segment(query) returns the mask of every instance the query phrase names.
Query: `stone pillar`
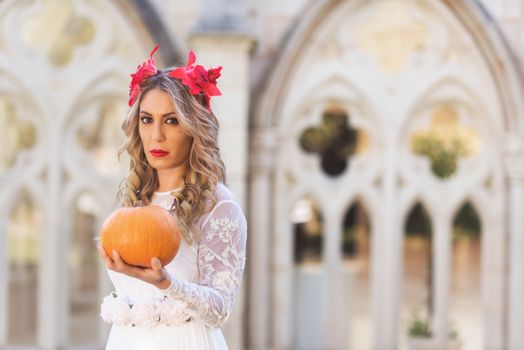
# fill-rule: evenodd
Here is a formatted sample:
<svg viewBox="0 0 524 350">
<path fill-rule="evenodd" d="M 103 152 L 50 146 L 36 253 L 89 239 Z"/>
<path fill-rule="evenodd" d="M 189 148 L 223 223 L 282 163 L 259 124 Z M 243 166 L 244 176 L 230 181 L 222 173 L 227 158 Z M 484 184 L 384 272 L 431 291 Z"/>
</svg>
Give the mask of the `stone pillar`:
<svg viewBox="0 0 524 350">
<path fill-rule="evenodd" d="M 439 348 L 445 349 L 448 338 L 448 318 L 450 306 L 450 290 L 451 258 L 451 225 L 448 212 L 442 211 L 433 213 L 433 218 L 439 218 L 439 220 L 433 220 L 434 230 L 432 235 L 433 247 L 433 261 L 432 265 L 434 277 L 433 289 L 434 297 L 433 304 L 434 314 L 432 327 L 435 341 Z"/>
<path fill-rule="evenodd" d="M 227 182 L 230 188 L 236 195 L 242 207 L 246 213 L 248 132 L 249 108 L 249 72 L 250 50 L 254 41 L 252 37 L 246 34 L 244 26 L 235 24 L 242 22 L 236 10 L 242 6 L 235 0 L 221 6 L 214 0 L 206 0 L 202 4 L 206 10 L 202 14 L 196 27 L 189 38 L 190 44 L 197 56 L 197 63 L 207 67 L 223 66 L 218 83 L 222 96 L 212 98 L 211 108 L 219 120 L 220 124 L 219 143 L 227 174 Z M 239 350 L 244 348 L 244 299 L 246 278 L 244 278 L 242 287 L 234 306 L 233 312 L 223 329 L 231 350 Z M 248 222 L 248 229 L 252 226 Z M 213 8 L 217 11 L 208 11 Z M 251 235 L 248 231 L 248 240 Z"/>
<path fill-rule="evenodd" d="M 296 273 L 296 268 L 292 253 L 293 249 L 293 237 L 291 233 L 291 224 L 289 216 L 289 209 L 292 204 L 277 190 L 285 188 L 284 179 L 278 172 L 279 165 L 276 165 L 274 183 L 275 181 L 275 191 L 272 204 L 274 219 L 271 225 L 271 249 L 270 256 L 271 286 L 271 312 L 270 316 L 271 320 L 271 346 L 267 349 L 276 350 L 289 350 L 293 348 L 295 325 L 294 305 L 295 303 L 294 296 L 295 288 L 294 284 Z M 282 159 L 278 159 L 275 163 L 277 164 Z"/>
<path fill-rule="evenodd" d="M 38 346 L 43 349 L 56 349 L 66 345 L 66 332 L 67 326 L 64 321 L 64 315 L 66 299 L 65 290 L 68 286 L 67 277 L 68 258 L 66 253 L 68 249 L 64 245 L 64 226 L 62 222 L 62 203 L 61 199 L 62 179 L 60 158 L 61 154 L 61 137 L 57 133 L 59 128 L 56 128 L 49 133 L 48 138 L 50 144 L 50 158 L 48 170 L 46 200 L 49 205 L 45 209 L 45 221 L 42 239 L 39 275 L 38 298 Z"/>
<path fill-rule="evenodd" d="M 338 217 L 334 217 L 333 213 L 338 213 L 337 208 L 333 208 L 333 202 L 331 207 L 327 207 L 324 224 L 324 240 L 325 244 L 323 253 L 324 261 L 324 269 L 322 273 L 326 275 L 326 288 L 325 292 L 326 298 L 325 326 L 324 345 L 326 349 L 332 349 L 343 350 L 347 349 L 347 343 L 345 342 L 343 318 L 344 314 L 349 312 L 349 310 L 341 310 L 342 305 L 339 301 L 344 297 L 341 290 L 342 286 L 342 274 L 341 267 L 342 257 L 341 246 L 342 228 L 340 224 L 343 221 Z"/>
<path fill-rule="evenodd" d="M 7 221 L 2 216 L 2 212 L 0 209 L 0 246 L 2 247 L 0 250 L 0 348 L 7 346 L 7 340 L 8 312 L 8 268 L 7 247 Z"/>
<path fill-rule="evenodd" d="M 522 301 L 524 294 L 524 135 L 509 134 L 505 142 L 505 163 L 508 182 L 509 206 L 509 275 L 508 288 L 509 286 L 508 317 L 507 321 L 508 329 L 508 335 L 507 348 L 510 350 L 524 349 L 524 304 Z"/>
<path fill-rule="evenodd" d="M 253 131 L 252 143 L 250 184 L 251 188 L 250 197 L 250 213 L 249 217 L 250 229 L 250 237 L 248 241 L 248 259 L 247 263 L 249 267 L 248 276 L 249 285 L 248 306 L 249 311 L 248 320 L 248 349 L 257 350 L 263 350 L 269 348 L 270 296 L 270 249 L 269 245 L 271 228 L 271 191 L 272 156 L 274 145 L 272 130 L 260 131 Z"/>
<path fill-rule="evenodd" d="M 484 349 L 505 349 L 505 344 L 506 333 L 507 291 L 506 285 L 507 277 L 507 258 L 508 254 L 507 239 L 508 235 L 505 229 L 505 225 L 507 221 L 504 188 L 503 183 L 497 179 L 496 184 L 490 190 L 492 196 L 487 212 L 483 209 L 481 256 L 482 256 L 481 271 L 481 286 L 482 296 L 483 342 Z M 502 178 L 498 174 L 496 178 Z"/>
<path fill-rule="evenodd" d="M 374 239 L 379 239 L 378 250 L 372 254 L 375 256 L 373 263 L 380 267 L 376 267 L 382 277 L 378 282 L 375 275 L 373 288 L 378 288 L 378 296 L 374 294 L 375 309 L 373 315 L 373 350 L 392 349 L 397 348 L 397 342 L 399 299 L 400 277 L 399 273 L 403 240 L 402 234 L 399 230 L 396 197 L 398 191 L 396 181 L 397 147 L 391 134 L 386 141 L 386 153 L 384 157 L 385 167 L 381 188 L 383 198 L 381 208 L 379 231 Z"/>
</svg>

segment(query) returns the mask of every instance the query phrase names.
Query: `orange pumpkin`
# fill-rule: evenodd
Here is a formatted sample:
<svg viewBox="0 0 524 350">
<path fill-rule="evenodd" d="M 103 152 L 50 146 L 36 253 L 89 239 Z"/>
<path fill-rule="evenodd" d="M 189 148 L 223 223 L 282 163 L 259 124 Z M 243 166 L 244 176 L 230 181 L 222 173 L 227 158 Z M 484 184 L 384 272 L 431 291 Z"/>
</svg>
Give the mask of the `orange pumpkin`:
<svg viewBox="0 0 524 350">
<path fill-rule="evenodd" d="M 154 257 L 158 257 L 163 267 L 173 260 L 177 253 L 180 245 L 180 233 L 176 218 L 170 212 L 159 206 L 151 205 L 152 206 L 134 207 L 126 207 L 120 208 L 112 212 L 106 219 L 103 224 L 101 231 L 101 244 L 110 257 L 115 249 L 127 264 L 144 267 L 151 267 L 150 261 Z"/>
</svg>

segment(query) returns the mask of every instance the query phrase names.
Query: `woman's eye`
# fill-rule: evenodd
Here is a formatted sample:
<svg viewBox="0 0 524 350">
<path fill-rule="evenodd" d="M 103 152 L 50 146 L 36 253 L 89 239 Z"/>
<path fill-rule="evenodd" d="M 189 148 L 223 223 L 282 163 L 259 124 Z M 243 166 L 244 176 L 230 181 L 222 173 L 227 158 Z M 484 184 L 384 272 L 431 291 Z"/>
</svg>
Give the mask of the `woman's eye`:
<svg viewBox="0 0 524 350">
<path fill-rule="evenodd" d="M 176 118 L 168 118 L 166 122 L 173 125 L 178 125 L 179 123 L 178 119 Z"/>
<path fill-rule="evenodd" d="M 152 118 L 148 117 L 142 117 L 141 120 L 142 122 L 148 124 L 146 123 L 150 123 Z"/>
</svg>

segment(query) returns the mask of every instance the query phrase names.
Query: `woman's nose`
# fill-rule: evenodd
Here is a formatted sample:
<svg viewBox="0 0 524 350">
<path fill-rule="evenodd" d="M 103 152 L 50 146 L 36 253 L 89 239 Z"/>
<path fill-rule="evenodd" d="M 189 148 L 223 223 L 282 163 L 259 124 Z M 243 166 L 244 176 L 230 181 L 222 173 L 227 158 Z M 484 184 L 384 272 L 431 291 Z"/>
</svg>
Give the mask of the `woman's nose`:
<svg viewBox="0 0 524 350">
<path fill-rule="evenodd" d="M 163 141 L 165 138 L 164 132 L 162 126 L 158 124 L 153 126 L 153 140 L 159 142 L 159 141 Z"/>
</svg>

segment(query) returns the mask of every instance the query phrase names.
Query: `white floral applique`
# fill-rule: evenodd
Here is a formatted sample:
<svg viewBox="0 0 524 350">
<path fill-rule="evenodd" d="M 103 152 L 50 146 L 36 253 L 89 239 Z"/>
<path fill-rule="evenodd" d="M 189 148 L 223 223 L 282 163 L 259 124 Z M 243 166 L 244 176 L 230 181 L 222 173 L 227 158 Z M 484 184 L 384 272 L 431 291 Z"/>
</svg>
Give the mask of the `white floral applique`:
<svg viewBox="0 0 524 350">
<path fill-rule="evenodd" d="M 239 225 L 237 219 L 231 219 L 226 217 L 224 218 L 212 218 L 210 221 L 210 225 L 213 230 L 217 233 L 222 242 L 227 243 L 232 243 L 233 237 L 233 232 L 237 231 Z M 213 237 L 209 237 L 206 239 L 212 239 Z"/>
<path fill-rule="evenodd" d="M 117 325 L 122 325 L 135 327 L 135 326 L 147 328 L 151 328 L 157 325 L 179 325 L 187 322 L 190 318 L 186 311 L 186 304 L 179 300 L 174 300 L 166 296 L 150 297 L 144 300 L 130 301 L 127 297 L 119 296 L 116 292 L 112 292 L 111 294 L 105 297 L 101 306 L 101 316 L 104 321 Z"/>
<path fill-rule="evenodd" d="M 236 282 L 235 284 L 235 279 L 232 273 L 228 271 L 221 271 L 216 273 L 212 282 L 213 287 L 214 287 L 220 290 L 234 290 L 237 286 Z"/>
</svg>

